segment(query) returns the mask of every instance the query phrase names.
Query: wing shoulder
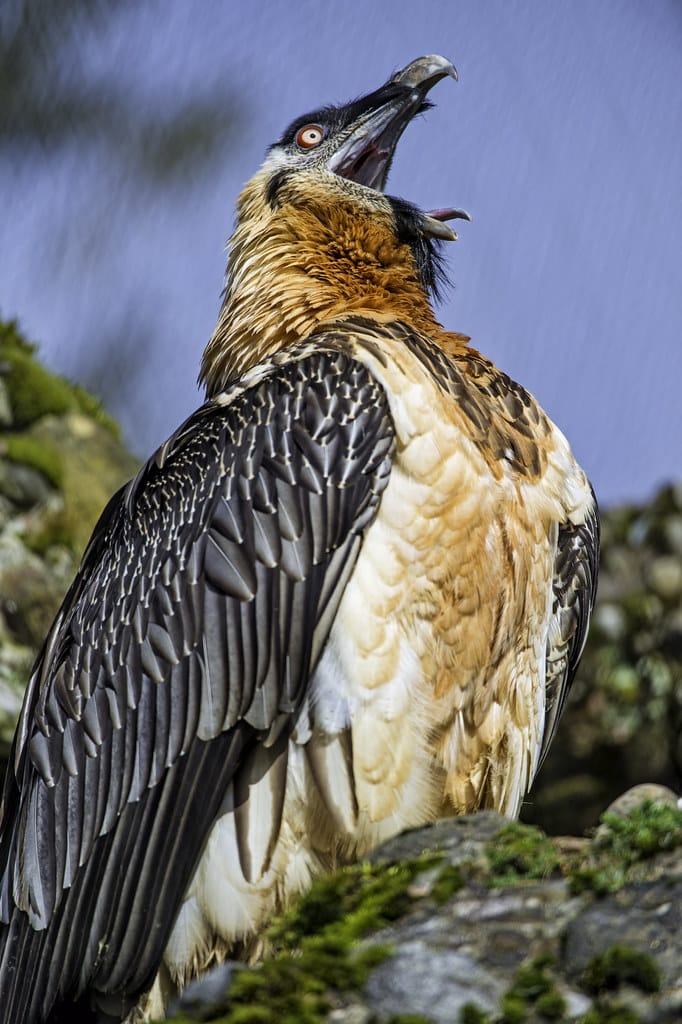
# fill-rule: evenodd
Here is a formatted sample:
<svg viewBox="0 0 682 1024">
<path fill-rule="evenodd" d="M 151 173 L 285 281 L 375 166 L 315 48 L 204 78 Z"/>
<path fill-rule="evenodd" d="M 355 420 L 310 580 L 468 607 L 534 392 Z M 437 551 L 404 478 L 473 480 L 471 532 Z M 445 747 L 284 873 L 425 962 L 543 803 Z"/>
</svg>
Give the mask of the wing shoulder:
<svg viewBox="0 0 682 1024">
<path fill-rule="evenodd" d="M 477 351 L 466 344 L 466 336 L 444 334 L 440 345 L 426 335 L 399 321 L 381 327 L 384 334 L 404 345 L 428 371 L 439 388 L 452 399 L 451 413 L 469 439 L 474 443 L 488 464 L 493 476 L 498 478 L 507 470 L 531 482 L 538 482 L 545 472 L 554 443 L 554 427 L 533 396 L 525 389 Z M 349 326 L 355 326 L 359 334 L 367 333 L 371 338 L 377 334 L 377 326 L 359 316 L 347 320 Z"/>
</svg>

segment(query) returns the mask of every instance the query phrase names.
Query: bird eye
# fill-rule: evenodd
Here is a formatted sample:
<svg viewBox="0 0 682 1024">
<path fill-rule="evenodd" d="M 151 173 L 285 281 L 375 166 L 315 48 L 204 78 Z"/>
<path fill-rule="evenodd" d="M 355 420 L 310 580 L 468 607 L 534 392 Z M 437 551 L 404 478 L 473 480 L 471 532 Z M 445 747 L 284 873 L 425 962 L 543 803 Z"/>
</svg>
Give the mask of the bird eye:
<svg viewBox="0 0 682 1024">
<path fill-rule="evenodd" d="M 315 124 L 312 124 L 303 126 L 297 133 L 295 139 L 296 143 L 300 148 L 305 149 L 313 148 L 320 144 L 324 137 L 324 132 L 323 128 Z"/>
</svg>

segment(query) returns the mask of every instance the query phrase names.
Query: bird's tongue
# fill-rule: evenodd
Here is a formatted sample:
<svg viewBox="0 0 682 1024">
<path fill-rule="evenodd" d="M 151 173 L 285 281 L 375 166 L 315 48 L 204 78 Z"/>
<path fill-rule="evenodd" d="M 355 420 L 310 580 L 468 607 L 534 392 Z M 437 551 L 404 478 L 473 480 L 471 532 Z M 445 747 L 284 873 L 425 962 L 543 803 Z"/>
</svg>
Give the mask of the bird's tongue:
<svg viewBox="0 0 682 1024">
<path fill-rule="evenodd" d="M 438 209 L 426 211 L 426 215 L 431 218 L 443 222 L 454 219 L 463 219 L 471 222 L 471 216 L 465 211 L 460 209 L 442 208 L 443 209 Z"/>
<path fill-rule="evenodd" d="M 471 216 L 465 211 L 460 209 L 442 208 L 424 212 L 423 227 L 428 235 L 446 240 L 457 240 L 456 232 L 447 226 L 444 222 L 455 219 L 462 219 L 471 221 Z"/>
</svg>

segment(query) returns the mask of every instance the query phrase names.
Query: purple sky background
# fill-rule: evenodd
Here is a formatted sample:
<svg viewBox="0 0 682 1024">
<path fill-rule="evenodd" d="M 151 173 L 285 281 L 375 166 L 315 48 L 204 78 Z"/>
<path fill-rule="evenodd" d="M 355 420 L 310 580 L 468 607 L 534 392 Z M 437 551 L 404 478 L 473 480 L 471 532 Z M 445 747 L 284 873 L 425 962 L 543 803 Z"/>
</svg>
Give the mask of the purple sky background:
<svg viewBox="0 0 682 1024">
<path fill-rule="evenodd" d="M 241 184 L 255 172 L 267 146 L 291 119 L 326 102 L 350 99 L 381 84 L 391 72 L 421 54 L 440 52 L 454 60 L 461 81 L 443 81 L 431 94 L 438 106 L 411 126 L 400 144 L 387 190 L 426 207 L 464 206 L 475 220 L 458 226 L 460 240 L 446 249 L 453 285 L 438 313 L 445 326 L 472 335 L 472 343 L 531 391 L 567 435 L 603 503 L 644 498 L 663 480 L 682 478 L 682 4 L 677 0 L 523 0 L 412 2 L 401 0 L 342 3 L 155 0 L 123 10 L 104 34 L 83 37 L 81 60 L 96 74 L 116 79 L 141 97 L 194 94 L 209 82 L 224 86 L 228 112 L 237 100 L 240 128 L 226 156 L 194 185 L 152 190 L 133 177 L 113 181 L 98 151 L 89 149 L 31 161 L 0 173 L 0 314 L 17 318 L 50 366 L 97 389 L 96 373 L 133 374 L 124 399 L 114 408 L 135 451 L 148 454 L 202 400 L 195 383 L 201 353 L 215 323 L 235 199 Z"/>
</svg>

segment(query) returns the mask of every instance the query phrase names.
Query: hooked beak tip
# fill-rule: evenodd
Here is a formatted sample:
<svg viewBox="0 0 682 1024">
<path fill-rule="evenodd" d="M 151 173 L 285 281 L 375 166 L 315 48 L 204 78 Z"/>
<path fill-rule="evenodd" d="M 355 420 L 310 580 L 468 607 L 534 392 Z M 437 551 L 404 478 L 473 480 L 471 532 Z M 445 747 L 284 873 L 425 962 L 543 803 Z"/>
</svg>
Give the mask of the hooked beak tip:
<svg viewBox="0 0 682 1024">
<path fill-rule="evenodd" d="M 453 63 L 443 56 L 436 54 L 431 54 L 419 58 L 413 61 L 404 68 L 396 72 L 391 78 L 391 82 L 414 87 L 425 87 L 429 89 L 441 79 L 448 76 L 457 81 L 458 77 L 457 71 Z"/>
</svg>

